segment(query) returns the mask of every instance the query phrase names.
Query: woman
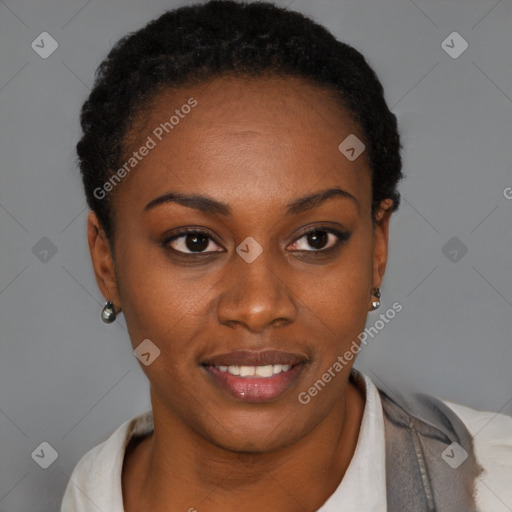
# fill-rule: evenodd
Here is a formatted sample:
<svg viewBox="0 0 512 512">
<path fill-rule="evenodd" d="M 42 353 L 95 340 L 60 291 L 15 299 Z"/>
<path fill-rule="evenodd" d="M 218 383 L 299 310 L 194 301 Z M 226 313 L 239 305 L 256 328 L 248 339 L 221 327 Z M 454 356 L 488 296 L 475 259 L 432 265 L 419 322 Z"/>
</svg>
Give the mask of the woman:
<svg viewBox="0 0 512 512">
<path fill-rule="evenodd" d="M 101 316 L 109 324 L 121 311 L 125 315 L 132 346 L 150 382 L 152 410 L 125 422 L 109 439 L 86 454 L 74 469 L 62 503 L 62 511 L 277 511 L 491 511 L 481 488 L 502 486 L 500 499 L 512 501 L 504 483 L 512 478 L 512 463 L 498 464 L 487 451 L 488 438 L 470 432 L 483 413 L 425 396 L 389 397 L 352 366 L 361 346 L 368 312 L 378 309 L 386 264 L 390 216 L 400 206 L 397 185 L 402 176 L 397 120 L 384 102 L 382 86 L 362 55 L 304 16 L 262 2 L 246 5 L 228 1 L 214 1 L 171 11 L 117 43 L 99 69 L 95 86 L 82 110 L 83 136 L 77 147 L 88 204 L 88 240 L 97 283 L 107 302 Z M 511 419 L 500 415 L 497 442 L 510 445 Z"/>
</svg>

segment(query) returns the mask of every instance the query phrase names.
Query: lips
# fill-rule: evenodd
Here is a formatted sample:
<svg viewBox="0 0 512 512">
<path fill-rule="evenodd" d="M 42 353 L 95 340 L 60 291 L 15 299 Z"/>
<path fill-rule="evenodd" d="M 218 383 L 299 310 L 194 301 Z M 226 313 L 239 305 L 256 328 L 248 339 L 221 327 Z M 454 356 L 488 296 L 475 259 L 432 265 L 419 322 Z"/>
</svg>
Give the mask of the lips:
<svg viewBox="0 0 512 512">
<path fill-rule="evenodd" d="M 264 402 L 273 401 L 290 389 L 297 381 L 308 360 L 307 356 L 272 350 L 260 351 L 262 352 L 244 351 L 239 351 L 215 355 L 206 359 L 202 364 L 206 371 L 218 388 L 229 393 L 233 397 L 239 400 L 250 402 Z"/>
</svg>

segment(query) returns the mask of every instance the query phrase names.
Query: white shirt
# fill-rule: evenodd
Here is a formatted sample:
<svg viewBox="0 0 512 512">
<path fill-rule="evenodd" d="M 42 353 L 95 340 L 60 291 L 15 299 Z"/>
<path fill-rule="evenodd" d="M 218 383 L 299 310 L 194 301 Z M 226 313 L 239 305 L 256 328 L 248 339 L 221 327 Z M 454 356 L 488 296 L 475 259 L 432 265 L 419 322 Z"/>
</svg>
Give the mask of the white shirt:
<svg viewBox="0 0 512 512">
<path fill-rule="evenodd" d="M 357 444 L 353 457 L 341 482 L 335 491 L 317 512 L 361 512 L 386 512 L 386 483 L 384 421 L 380 396 L 376 387 L 366 375 L 360 374 L 363 378 L 362 391 L 367 395 Z M 124 512 L 122 498 L 121 475 L 126 446 L 133 436 L 149 433 L 153 430 L 153 415 L 149 410 L 123 423 L 107 440 L 93 448 L 82 457 L 74 469 L 62 500 L 61 512 Z M 475 457 L 484 470 L 477 479 L 475 497 L 477 508 L 480 512 L 510 512 L 512 508 L 512 417 L 495 413 L 477 411 L 464 406 L 445 401 L 448 406 L 460 417 L 474 438 Z"/>
</svg>

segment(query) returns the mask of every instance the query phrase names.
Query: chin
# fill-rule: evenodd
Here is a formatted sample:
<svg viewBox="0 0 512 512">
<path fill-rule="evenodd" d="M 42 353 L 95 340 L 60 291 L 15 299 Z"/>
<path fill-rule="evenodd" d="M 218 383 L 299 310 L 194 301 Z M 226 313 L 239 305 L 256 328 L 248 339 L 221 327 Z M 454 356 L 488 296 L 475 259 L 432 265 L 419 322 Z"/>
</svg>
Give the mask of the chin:
<svg viewBox="0 0 512 512">
<path fill-rule="evenodd" d="M 220 448 L 233 452 L 257 454 L 269 453 L 282 450 L 295 443 L 307 434 L 309 430 L 305 426 L 304 422 L 290 421 L 290 415 L 286 415 L 282 422 L 276 414 L 271 421 L 265 421 L 264 417 L 255 418 L 251 415 L 241 421 L 239 417 L 237 421 L 226 423 L 218 424 L 213 432 L 211 428 L 212 424 L 211 419 L 207 426 L 208 430 L 203 433 L 202 437 L 209 442 Z"/>
</svg>

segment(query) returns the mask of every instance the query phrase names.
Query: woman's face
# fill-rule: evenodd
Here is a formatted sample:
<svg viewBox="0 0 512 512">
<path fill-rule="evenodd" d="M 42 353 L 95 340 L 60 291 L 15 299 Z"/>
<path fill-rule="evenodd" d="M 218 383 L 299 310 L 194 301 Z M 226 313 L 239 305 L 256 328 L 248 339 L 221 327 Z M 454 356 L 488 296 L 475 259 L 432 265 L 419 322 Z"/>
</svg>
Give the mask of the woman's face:
<svg viewBox="0 0 512 512">
<path fill-rule="evenodd" d="M 137 150 L 140 160 L 115 190 L 114 257 L 111 261 L 107 242 L 98 234 L 95 214 L 89 217 L 89 242 L 100 289 L 124 312 L 134 350 L 148 338 L 161 352 L 149 365 L 141 365 L 150 382 L 154 414 L 191 430 L 213 444 L 235 451 L 270 451 L 300 440 L 341 404 L 353 360 L 346 363 L 307 404 L 304 395 L 350 347 L 364 328 L 373 287 L 379 286 L 385 267 L 389 213 L 372 229 L 371 204 L 371 179 L 366 152 L 351 162 L 337 147 L 350 133 L 363 138 L 352 118 L 326 92 L 300 79 L 284 78 L 246 80 L 223 77 L 206 84 L 160 93 L 129 138 L 130 152 Z M 201 234 L 183 234 L 183 230 L 192 228 Z M 161 128 L 174 115 L 172 128 Z"/>
</svg>

